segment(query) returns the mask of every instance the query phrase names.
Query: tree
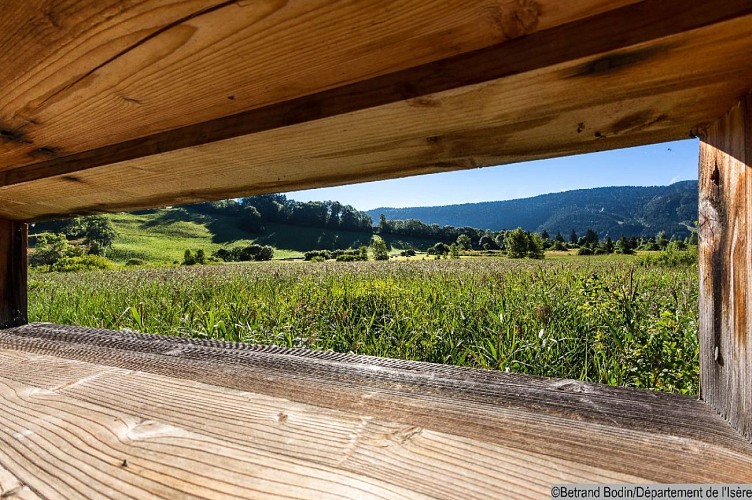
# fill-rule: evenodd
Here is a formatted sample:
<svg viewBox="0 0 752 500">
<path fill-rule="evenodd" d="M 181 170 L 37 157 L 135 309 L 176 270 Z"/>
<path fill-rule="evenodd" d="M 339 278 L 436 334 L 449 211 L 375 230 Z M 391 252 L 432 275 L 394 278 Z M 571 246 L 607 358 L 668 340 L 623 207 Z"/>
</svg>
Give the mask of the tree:
<svg viewBox="0 0 752 500">
<path fill-rule="evenodd" d="M 253 260 L 260 261 L 269 261 L 273 259 L 274 251 L 272 247 L 266 245 L 261 247 L 261 248 Z"/>
<path fill-rule="evenodd" d="M 489 235 L 485 235 L 480 238 L 478 245 L 485 250 L 494 250 L 498 249 L 498 246 L 493 238 Z"/>
<path fill-rule="evenodd" d="M 60 233 L 44 233 L 37 236 L 36 245 L 33 252 L 29 257 L 29 263 L 33 266 L 37 266 L 44 265 L 51 266 L 60 260 L 66 257 L 73 257 L 82 255 L 82 250 L 69 244 L 64 234 Z"/>
<path fill-rule="evenodd" d="M 656 243 L 661 250 L 665 250 L 667 247 L 669 242 L 667 238 L 666 239 L 666 235 L 665 231 L 660 231 L 656 236 Z"/>
<path fill-rule="evenodd" d="M 528 238 L 527 245 L 527 257 L 535 259 L 544 259 L 544 242 L 541 236 L 536 233 L 531 234 L 527 234 Z"/>
<path fill-rule="evenodd" d="M 387 246 L 384 240 L 379 235 L 374 235 L 372 239 L 371 247 L 374 255 L 374 260 L 388 260 L 389 256 Z"/>
<path fill-rule="evenodd" d="M 505 232 L 502 231 L 497 234 L 494 239 L 496 246 L 500 249 L 505 249 L 505 240 L 506 236 Z"/>
<path fill-rule="evenodd" d="M 597 245 L 599 241 L 599 238 L 597 232 L 592 229 L 588 228 L 585 235 L 585 243 L 592 246 Z"/>
<path fill-rule="evenodd" d="M 562 236 L 561 232 L 557 232 L 557 234 L 555 238 L 555 241 L 562 243 L 566 242 L 565 241 L 563 235 Z"/>
<path fill-rule="evenodd" d="M 340 224 L 340 215 L 342 207 L 341 203 L 334 201 L 329 203 L 329 214 L 327 222 L 328 226 L 332 228 L 338 228 Z"/>
<path fill-rule="evenodd" d="M 450 251 L 450 247 L 446 243 L 438 242 L 427 250 L 427 255 L 435 255 L 440 256 L 447 255 Z"/>
<path fill-rule="evenodd" d="M 627 255 L 634 253 L 629 242 L 623 234 L 615 244 L 614 249 L 615 253 Z"/>
<path fill-rule="evenodd" d="M 199 249 L 196 251 L 195 258 L 195 262 L 198 264 L 205 264 L 205 253 L 203 249 Z"/>
<path fill-rule="evenodd" d="M 610 236 L 607 236 L 604 241 L 604 248 L 606 252 L 606 253 L 610 254 L 614 253 L 615 246 Z"/>
<path fill-rule="evenodd" d="M 184 253 L 184 258 L 182 264 L 188 266 L 195 265 L 196 261 L 190 250 L 191 249 L 186 249 Z"/>
<path fill-rule="evenodd" d="M 466 250 L 470 250 L 472 247 L 472 242 L 470 237 L 466 234 L 461 234 L 456 238 L 456 243 L 459 248 L 458 249 Z"/>
<path fill-rule="evenodd" d="M 577 244 L 578 240 L 578 238 L 577 234 L 573 228 L 570 233 L 569 239 L 569 243 L 573 244 Z"/>
<path fill-rule="evenodd" d="M 107 216 L 102 215 L 74 218 L 68 226 L 67 231 L 70 236 L 75 237 L 83 237 L 83 243 L 87 249 L 87 253 L 97 255 L 104 255 L 107 250 L 111 248 L 117 234 L 111 221 Z"/>
<path fill-rule="evenodd" d="M 260 212 L 253 205 L 245 205 L 242 209 L 238 222 L 238 226 L 245 231 L 253 233 L 263 232 L 262 219 Z"/>
<path fill-rule="evenodd" d="M 505 241 L 507 249 L 507 253 L 510 258 L 522 258 L 526 256 L 528 252 L 529 238 L 526 232 L 519 227 L 507 233 Z"/>
<path fill-rule="evenodd" d="M 459 249 L 459 245 L 456 243 L 452 243 L 450 246 L 450 255 L 452 259 L 459 259 L 460 257 Z"/>
<path fill-rule="evenodd" d="M 384 214 L 380 214 L 379 218 L 379 222 L 378 229 L 380 234 L 385 234 L 389 232 L 390 232 L 390 226 Z"/>
<path fill-rule="evenodd" d="M 540 235 L 540 237 L 544 240 L 549 240 L 550 238 L 549 234 L 545 228 Z"/>
</svg>

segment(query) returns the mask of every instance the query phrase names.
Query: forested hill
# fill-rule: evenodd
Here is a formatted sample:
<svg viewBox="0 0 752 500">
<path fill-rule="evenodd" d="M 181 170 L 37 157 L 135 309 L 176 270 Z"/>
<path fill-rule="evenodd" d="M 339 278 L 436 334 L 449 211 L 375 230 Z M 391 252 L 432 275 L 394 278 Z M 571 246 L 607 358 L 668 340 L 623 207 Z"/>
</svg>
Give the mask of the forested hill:
<svg viewBox="0 0 752 500">
<path fill-rule="evenodd" d="M 389 220 L 417 219 L 424 223 L 461 227 L 466 226 L 494 230 L 510 229 L 521 227 L 526 230 L 539 232 L 545 229 L 553 235 L 560 231 L 565 237 L 573 228 L 579 235 L 590 227 L 603 236 L 651 236 L 663 230 L 669 235 L 689 235 L 688 227 L 697 219 L 698 207 L 698 181 L 681 181 L 668 186 L 640 187 L 609 187 L 577 190 L 543 195 L 523 199 L 430 207 L 398 208 L 380 208 L 366 212 L 377 222 L 382 214 Z"/>
</svg>

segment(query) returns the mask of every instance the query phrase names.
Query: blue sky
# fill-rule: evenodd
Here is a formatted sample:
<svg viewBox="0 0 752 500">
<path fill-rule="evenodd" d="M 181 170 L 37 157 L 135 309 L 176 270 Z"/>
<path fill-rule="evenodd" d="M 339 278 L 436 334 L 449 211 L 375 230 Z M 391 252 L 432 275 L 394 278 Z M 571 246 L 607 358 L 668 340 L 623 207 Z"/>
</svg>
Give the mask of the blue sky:
<svg viewBox="0 0 752 500">
<path fill-rule="evenodd" d="M 693 139 L 654 145 L 492 167 L 357 184 L 338 187 L 307 190 L 287 193 L 288 198 L 300 201 L 335 200 L 362 210 L 386 207 L 430 206 L 523 198 L 547 193 L 586 188 L 610 186 L 638 186 L 667 185 L 680 180 L 698 179 L 698 141 Z"/>
</svg>

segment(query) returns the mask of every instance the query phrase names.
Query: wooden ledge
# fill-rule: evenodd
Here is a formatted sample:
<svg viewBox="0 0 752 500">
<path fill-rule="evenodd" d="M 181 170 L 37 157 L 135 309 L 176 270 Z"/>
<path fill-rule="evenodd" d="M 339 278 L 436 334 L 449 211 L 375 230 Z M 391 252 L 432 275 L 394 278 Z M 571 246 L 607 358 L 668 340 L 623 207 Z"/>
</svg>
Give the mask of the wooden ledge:
<svg viewBox="0 0 752 500">
<path fill-rule="evenodd" d="M 366 497 L 373 496 L 496 497 L 518 495 L 548 497 L 550 485 L 561 482 L 752 482 L 752 447 L 702 401 L 676 395 L 430 364 L 314 351 L 185 339 L 45 324 L 34 324 L 0 331 L 0 495 L 12 489 L 42 496 L 152 495 L 245 496 L 273 495 Z"/>
</svg>

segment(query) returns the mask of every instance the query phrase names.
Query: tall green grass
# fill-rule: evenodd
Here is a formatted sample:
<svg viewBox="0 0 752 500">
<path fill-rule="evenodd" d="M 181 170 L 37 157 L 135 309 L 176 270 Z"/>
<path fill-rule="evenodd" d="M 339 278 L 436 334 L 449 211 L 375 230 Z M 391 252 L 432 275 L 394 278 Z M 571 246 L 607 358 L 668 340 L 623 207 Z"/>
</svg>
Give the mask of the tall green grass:
<svg viewBox="0 0 752 500">
<path fill-rule="evenodd" d="M 530 262 L 488 258 L 480 259 L 339 263 L 261 263 L 183 268 L 125 270 L 68 274 L 32 274 L 30 281 L 30 315 L 32 320 L 118 329 L 125 328 L 146 332 L 348 352 L 568 378 L 691 394 L 698 392 L 697 273 L 695 265 L 676 267 L 634 266 L 629 258 Z"/>
</svg>

